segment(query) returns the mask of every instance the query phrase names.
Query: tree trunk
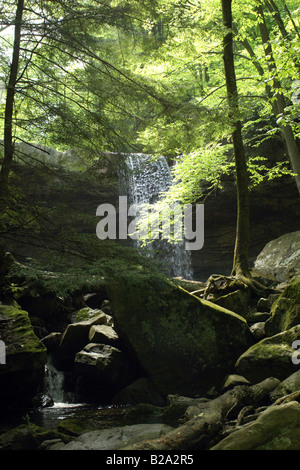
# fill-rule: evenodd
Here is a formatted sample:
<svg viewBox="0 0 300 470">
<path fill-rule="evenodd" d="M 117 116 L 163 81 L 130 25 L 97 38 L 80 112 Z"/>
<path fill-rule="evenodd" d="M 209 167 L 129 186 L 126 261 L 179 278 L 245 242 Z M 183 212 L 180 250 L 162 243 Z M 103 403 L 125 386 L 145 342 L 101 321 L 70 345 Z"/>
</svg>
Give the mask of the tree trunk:
<svg viewBox="0 0 300 470">
<path fill-rule="evenodd" d="M 15 19 L 15 27 L 13 51 L 12 59 L 8 84 L 7 89 L 7 95 L 5 108 L 4 127 L 4 157 L 0 173 L 0 193 L 1 199 L 6 197 L 8 188 L 8 180 L 13 158 L 14 151 L 13 134 L 13 122 L 14 100 L 16 89 L 17 79 L 19 67 L 20 48 L 21 40 L 21 34 L 22 20 L 24 8 L 24 0 L 18 0 L 18 1 Z"/>
<path fill-rule="evenodd" d="M 242 124 L 239 117 L 239 107 L 238 94 L 234 62 L 233 45 L 233 37 L 232 10 L 231 8 L 232 0 L 222 0 L 223 25 L 226 29 L 223 42 L 223 56 L 225 71 L 229 112 L 229 116 L 233 130 L 232 135 L 235 159 L 237 194 L 237 221 L 234 257 L 232 275 L 239 277 L 250 277 L 248 262 L 249 228 L 249 206 L 248 183 L 248 174 L 244 146 L 242 136 Z"/>
<path fill-rule="evenodd" d="M 264 48 L 265 55 L 269 70 L 273 76 L 275 102 L 277 109 L 277 114 L 283 119 L 279 125 L 279 126 L 283 134 L 286 145 L 287 151 L 293 171 L 295 174 L 295 181 L 300 195 L 300 156 L 296 140 L 291 126 L 284 122 L 284 118 L 286 105 L 284 96 L 282 92 L 281 84 L 277 76 L 277 68 L 273 53 L 272 46 L 271 47 L 269 32 L 266 23 L 262 6 L 260 5 L 255 9 L 259 19 L 258 23 L 261 37 Z"/>
</svg>

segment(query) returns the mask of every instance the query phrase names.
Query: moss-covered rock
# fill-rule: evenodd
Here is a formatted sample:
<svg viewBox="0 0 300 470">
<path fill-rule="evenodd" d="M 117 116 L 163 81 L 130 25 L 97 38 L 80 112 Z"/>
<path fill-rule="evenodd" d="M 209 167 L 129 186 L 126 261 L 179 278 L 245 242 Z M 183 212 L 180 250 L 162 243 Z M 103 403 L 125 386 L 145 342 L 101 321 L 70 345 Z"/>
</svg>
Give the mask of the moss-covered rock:
<svg viewBox="0 0 300 470">
<path fill-rule="evenodd" d="M 0 338 L 4 342 L 6 349 L 6 364 L 0 364 L 0 372 L 1 384 L 0 391 L 1 403 L 4 407 L 7 403 L 21 404 L 32 398 L 36 393 L 43 377 L 47 354 L 45 347 L 35 334 L 27 312 L 12 306 L 0 305 Z"/>
<path fill-rule="evenodd" d="M 238 314 L 245 318 L 247 317 L 248 309 L 249 295 L 249 291 L 236 290 L 236 291 L 211 299 L 212 302 Z"/>
<path fill-rule="evenodd" d="M 286 331 L 262 340 L 251 347 L 239 357 L 236 363 L 236 369 L 237 373 L 243 376 L 252 383 L 257 383 L 269 377 L 274 377 L 283 380 L 298 370 L 299 366 L 293 359 L 297 353 L 295 348 L 293 348 L 293 343 L 300 340 L 300 324 Z"/>
<path fill-rule="evenodd" d="M 70 438 L 64 434 L 58 431 L 54 430 L 49 430 L 40 426 L 38 426 L 32 423 L 23 424 L 11 429 L 0 436 L 0 450 L 36 450 L 42 442 L 47 440 L 58 439 L 65 443 L 69 443 Z"/>
<path fill-rule="evenodd" d="M 212 448 L 211 450 L 300 450 L 300 404 L 294 401 L 289 403 L 270 407 L 259 416 L 257 420 L 232 433 Z"/>
<path fill-rule="evenodd" d="M 103 324 L 109 324 L 111 317 L 107 315 L 100 309 L 95 309 L 88 307 L 84 307 L 76 313 L 75 322 L 89 321 L 100 315 L 102 315 L 103 319 Z"/>
<path fill-rule="evenodd" d="M 189 396 L 206 393 L 213 387 L 221 386 L 225 375 L 232 372 L 236 358 L 254 342 L 245 319 L 234 313 L 208 301 L 201 300 L 170 281 L 141 273 L 140 278 L 133 278 L 124 274 L 123 278 L 109 281 L 107 287 L 110 296 L 116 331 L 127 346 L 137 357 L 143 369 L 162 394 L 177 394 Z"/>
<path fill-rule="evenodd" d="M 92 429 L 92 426 L 88 423 L 78 418 L 68 418 L 61 420 L 61 421 L 57 429 L 58 431 L 71 436 L 78 436 Z"/>
<path fill-rule="evenodd" d="M 292 278 L 280 296 L 276 299 L 271 308 L 271 317 L 266 323 L 265 330 L 267 335 L 272 335 L 287 330 L 300 323 L 300 274 Z"/>
</svg>

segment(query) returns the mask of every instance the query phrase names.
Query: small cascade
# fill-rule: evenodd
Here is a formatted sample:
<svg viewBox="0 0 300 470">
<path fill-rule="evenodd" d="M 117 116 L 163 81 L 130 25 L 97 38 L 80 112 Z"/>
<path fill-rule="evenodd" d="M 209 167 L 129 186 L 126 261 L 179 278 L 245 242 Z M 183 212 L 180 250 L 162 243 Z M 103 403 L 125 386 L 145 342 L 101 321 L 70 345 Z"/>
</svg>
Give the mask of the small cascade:
<svg viewBox="0 0 300 470">
<path fill-rule="evenodd" d="M 128 194 L 130 204 L 152 204 L 159 200 L 160 193 L 167 191 L 172 183 L 170 169 L 167 161 L 165 157 L 160 157 L 154 160 L 151 156 L 144 154 L 129 154 L 126 161 L 130 171 L 127 180 Z M 159 239 L 149 244 L 148 247 L 158 251 L 160 257 L 164 259 L 164 264 L 168 270 L 168 274 L 175 277 L 181 277 L 189 280 L 193 280 L 193 273 L 191 265 L 191 252 L 185 249 L 185 242 L 183 241 L 176 243 L 170 243 L 166 240 Z M 140 245 L 139 241 L 136 242 Z"/>
<path fill-rule="evenodd" d="M 52 399 L 55 405 L 60 404 L 67 403 L 63 387 L 64 383 L 64 372 L 56 369 L 52 361 L 51 356 L 48 356 L 48 360 L 46 366 L 44 381 L 44 393 Z"/>
</svg>

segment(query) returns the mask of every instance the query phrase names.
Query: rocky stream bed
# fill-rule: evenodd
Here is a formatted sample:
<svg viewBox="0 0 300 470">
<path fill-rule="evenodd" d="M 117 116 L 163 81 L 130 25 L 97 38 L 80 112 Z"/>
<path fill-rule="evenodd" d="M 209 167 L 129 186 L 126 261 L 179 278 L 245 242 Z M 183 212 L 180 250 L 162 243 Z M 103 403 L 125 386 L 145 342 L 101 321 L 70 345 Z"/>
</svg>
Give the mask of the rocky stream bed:
<svg viewBox="0 0 300 470">
<path fill-rule="evenodd" d="M 121 272 L 118 279 L 96 279 L 93 291 L 80 287 L 72 300 L 59 298 L 52 292 L 34 284 L 29 285 L 16 278 L 12 288 L 3 282 L 0 310 L 0 337 L 6 347 L 0 366 L 1 427 L 0 450 L 146 450 L 151 451 L 226 450 L 300 450 L 300 373 L 298 351 L 300 340 L 300 315 L 299 232 L 295 232 L 287 247 L 280 239 L 275 250 L 273 242 L 269 250 L 276 253 L 277 263 L 271 263 L 272 273 L 267 276 L 266 269 L 271 257 L 266 253 L 258 259 L 252 273 L 264 287 L 262 293 L 255 292 L 242 282 L 226 276 L 211 276 L 206 283 L 179 279 L 165 279 L 141 272 L 138 280 Z M 64 393 L 60 403 L 50 394 L 49 375 L 52 371 L 52 385 Z M 15 263 L 6 253 L 2 257 Z M 288 262 L 288 249 L 291 257 L 291 266 Z M 1 275 L 4 280 L 8 269 Z M 263 276 L 259 271 L 263 265 Z"/>
</svg>

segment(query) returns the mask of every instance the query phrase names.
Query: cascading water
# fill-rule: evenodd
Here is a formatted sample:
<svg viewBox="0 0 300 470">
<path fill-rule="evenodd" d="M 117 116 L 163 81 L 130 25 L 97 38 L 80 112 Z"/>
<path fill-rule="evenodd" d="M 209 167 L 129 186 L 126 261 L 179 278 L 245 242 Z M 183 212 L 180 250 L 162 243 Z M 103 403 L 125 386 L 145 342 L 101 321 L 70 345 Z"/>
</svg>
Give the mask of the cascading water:
<svg viewBox="0 0 300 470">
<path fill-rule="evenodd" d="M 160 157 L 154 160 L 151 156 L 144 154 L 128 154 L 126 161 L 129 168 L 128 186 L 130 204 L 152 204 L 159 200 L 160 193 L 166 191 L 172 183 L 170 169 L 167 161 L 165 157 Z M 193 273 L 191 265 L 191 255 L 190 251 L 186 250 L 184 240 L 177 243 L 170 243 L 166 240 L 156 240 L 147 246 L 158 251 L 160 258 L 164 258 L 164 264 L 168 270 L 168 274 L 175 277 L 181 277 L 189 280 L 193 279 Z"/>
<path fill-rule="evenodd" d="M 51 398 L 55 404 L 59 404 L 66 403 L 66 401 L 63 387 L 64 381 L 64 372 L 57 370 L 54 366 L 50 356 L 49 355 L 46 367 L 44 381 L 44 390 L 45 394 Z"/>
</svg>

